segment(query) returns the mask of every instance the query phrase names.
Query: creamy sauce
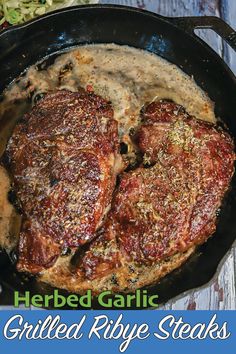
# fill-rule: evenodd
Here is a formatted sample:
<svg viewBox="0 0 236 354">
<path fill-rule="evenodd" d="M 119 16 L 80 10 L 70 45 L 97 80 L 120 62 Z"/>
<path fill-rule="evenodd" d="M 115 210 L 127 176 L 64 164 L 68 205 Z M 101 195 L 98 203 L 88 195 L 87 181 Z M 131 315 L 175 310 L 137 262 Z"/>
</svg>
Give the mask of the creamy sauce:
<svg viewBox="0 0 236 354">
<path fill-rule="evenodd" d="M 137 49 L 126 46 L 120 46 L 113 44 L 99 44 L 82 46 L 59 55 L 53 64 L 48 67 L 42 63 L 30 67 L 24 75 L 18 79 L 4 92 L 2 101 L 0 105 L 0 157 L 3 152 L 17 120 L 31 107 L 31 103 L 41 94 L 57 89 L 67 89 L 75 92 L 81 87 L 91 90 L 112 102 L 115 118 L 119 124 L 120 139 L 129 144 L 131 161 L 136 149 L 130 142 L 129 133 L 131 129 L 136 129 L 140 122 L 140 110 L 145 103 L 158 99 L 171 99 L 177 103 L 183 105 L 190 114 L 194 115 L 200 119 L 215 122 L 214 106 L 206 94 L 198 87 L 193 79 L 185 74 L 177 67 L 153 54 Z M 7 192 L 10 187 L 9 179 L 2 167 L 0 173 L 0 246 L 10 248 L 15 245 L 16 239 L 9 238 L 12 223 L 19 224 L 15 211 L 7 199 Z"/>
<path fill-rule="evenodd" d="M 10 181 L 9 177 L 4 168 L 0 166 L 0 211 L 0 246 L 8 251 L 9 251 L 16 246 L 18 240 L 17 239 L 20 229 L 20 217 L 17 213 L 12 205 L 8 200 L 8 194 L 10 187 Z"/>
</svg>

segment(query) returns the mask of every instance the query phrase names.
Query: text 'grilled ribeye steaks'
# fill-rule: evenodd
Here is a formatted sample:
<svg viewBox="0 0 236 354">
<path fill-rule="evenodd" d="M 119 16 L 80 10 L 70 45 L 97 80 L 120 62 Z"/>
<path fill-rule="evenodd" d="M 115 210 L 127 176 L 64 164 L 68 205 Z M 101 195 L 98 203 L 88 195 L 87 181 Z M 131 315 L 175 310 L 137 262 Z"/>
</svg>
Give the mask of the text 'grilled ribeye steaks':
<svg viewBox="0 0 236 354">
<path fill-rule="evenodd" d="M 105 225 L 98 239 L 92 242 L 89 249 L 80 261 L 78 269 L 79 274 L 83 273 L 86 279 L 94 279 L 108 274 L 115 271 L 129 262 L 148 265 L 159 262 L 202 243 L 215 231 L 217 211 L 221 204 L 223 196 L 228 188 L 234 169 L 234 146 L 231 138 L 226 132 L 210 123 L 204 122 L 188 115 L 181 106 L 168 101 L 162 101 L 149 104 L 142 113 L 142 119 L 143 123 L 136 135 L 136 142 L 143 153 L 144 166 L 122 175 L 119 187 L 113 200 L 112 207 Z M 149 164 L 149 168 L 143 167 Z"/>
<path fill-rule="evenodd" d="M 7 151 L 15 189 L 23 211 L 23 223 L 20 236 L 18 269 L 32 273 L 36 273 L 51 266 L 66 247 L 77 247 L 93 239 L 109 207 L 116 180 L 116 176 L 120 171 L 120 162 L 117 123 L 113 118 L 113 110 L 110 104 L 99 96 L 82 90 L 76 93 L 62 90 L 47 95 L 31 110 L 15 128 L 13 135 L 8 144 Z"/>
</svg>

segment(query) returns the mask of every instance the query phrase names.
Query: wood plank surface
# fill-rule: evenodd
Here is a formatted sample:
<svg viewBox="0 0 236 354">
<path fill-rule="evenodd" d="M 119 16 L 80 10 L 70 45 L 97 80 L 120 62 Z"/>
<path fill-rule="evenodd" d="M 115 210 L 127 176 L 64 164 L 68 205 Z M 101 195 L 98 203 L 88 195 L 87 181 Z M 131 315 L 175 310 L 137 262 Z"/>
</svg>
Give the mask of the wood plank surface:
<svg viewBox="0 0 236 354">
<path fill-rule="evenodd" d="M 229 310 L 236 309 L 236 243 L 231 250 L 221 263 L 218 272 L 210 282 L 203 288 L 193 290 L 184 295 L 170 301 L 160 308 L 171 310 L 182 310 L 186 309 L 193 310 L 216 310 L 221 309 Z M 133 6 L 155 12 L 164 16 L 204 16 L 208 15 L 221 17 L 236 30 L 236 0 L 102 0 L 101 3 L 117 4 L 129 6 Z M 216 52 L 224 58 L 236 75 L 236 54 L 224 41 L 211 30 L 198 30 L 197 34 L 210 45 L 211 45 Z"/>
<path fill-rule="evenodd" d="M 162 309 L 173 310 L 183 310 L 187 309 L 192 310 L 215 310 L 222 309 L 231 310 L 236 309 L 236 243 L 222 261 L 217 273 L 211 281 L 202 288 L 193 290 L 174 299 L 173 299 L 160 308 Z M 164 16 L 204 16 L 208 15 L 221 17 L 236 30 L 236 0 L 100 0 L 101 3 L 133 6 L 155 12 Z M 220 54 L 236 74 L 236 53 L 225 44 L 220 37 L 216 35 L 213 31 L 207 30 L 201 30 L 196 33 L 219 53 Z"/>
</svg>

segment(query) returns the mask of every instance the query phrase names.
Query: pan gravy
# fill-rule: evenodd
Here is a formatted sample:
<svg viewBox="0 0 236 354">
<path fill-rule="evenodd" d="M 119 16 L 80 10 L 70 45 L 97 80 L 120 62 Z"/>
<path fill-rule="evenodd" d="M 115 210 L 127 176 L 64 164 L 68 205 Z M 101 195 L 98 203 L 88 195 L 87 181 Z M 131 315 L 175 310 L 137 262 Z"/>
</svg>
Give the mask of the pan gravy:
<svg viewBox="0 0 236 354">
<path fill-rule="evenodd" d="M 130 164 L 135 157 L 135 147 L 131 144 L 129 134 L 139 126 L 139 116 L 140 110 L 145 103 L 158 99 L 170 99 L 184 106 L 189 113 L 201 119 L 214 122 L 215 120 L 213 104 L 208 97 L 196 84 L 194 80 L 185 74 L 176 66 L 153 54 L 137 49 L 126 46 L 120 46 L 113 44 L 100 44 L 96 45 L 87 45 L 75 48 L 58 56 L 53 64 L 47 67 L 46 62 L 42 62 L 31 67 L 19 78 L 12 83 L 5 91 L 0 106 L 0 157 L 3 153 L 7 142 L 17 121 L 42 95 L 49 91 L 57 89 L 67 89 L 73 91 L 77 91 L 79 87 L 91 90 L 112 102 L 114 110 L 114 116 L 119 124 L 119 133 L 122 141 L 128 145 L 128 154 Z M 16 244 L 20 220 L 7 198 L 7 194 L 10 187 L 10 180 L 2 166 L 0 172 L 0 246 L 10 250 Z"/>
</svg>

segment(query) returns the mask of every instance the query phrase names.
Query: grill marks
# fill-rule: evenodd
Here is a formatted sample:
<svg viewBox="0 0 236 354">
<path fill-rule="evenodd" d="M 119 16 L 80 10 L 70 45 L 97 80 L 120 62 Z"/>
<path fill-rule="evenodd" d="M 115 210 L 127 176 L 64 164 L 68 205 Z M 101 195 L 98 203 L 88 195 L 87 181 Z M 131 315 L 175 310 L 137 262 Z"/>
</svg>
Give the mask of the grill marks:
<svg viewBox="0 0 236 354">
<path fill-rule="evenodd" d="M 116 176 L 122 167 L 118 155 L 119 148 L 117 123 L 113 118 L 113 111 L 110 104 L 105 100 L 93 94 L 89 94 L 82 90 L 78 94 L 62 90 L 51 94 L 47 94 L 24 118 L 24 122 L 17 125 L 7 148 L 11 171 L 14 178 L 14 186 L 22 206 L 24 220 L 20 236 L 18 269 L 33 273 L 37 273 L 51 266 L 65 247 L 77 247 L 93 239 L 110 203 L 116 180 Z"/>
<path fill-rule="evenodd" d="M 163 260 L 179 252 L 183 252 L 193 246 L 203 243 L 215 230 L 217 211 L 228 188 L 234 169 L 235 154 L 232 139 L 225 131 L 212 125 L 189 116 L 182 107 L 171 102 L 152 102 L 142 113 L 143 123 L 136 135 L 135 140 L 143 154 L 144 163 L 149 162 L 152 167 L 148 168 L 140 167 L 130 172 L 123 174 L 119 186 L 112 203 L 112 208 L 99 240 L 93 242 L 81 262 L 79 271 L 83 270 L 86 278 L 92 279 L 104 275 L 104 268 L 109 273 L 119 267 L 123 259 L 141 264 L 149 264 Z M 99 275 L 101 263 L 103 267 L 102 274 Z"/>
</svg>

